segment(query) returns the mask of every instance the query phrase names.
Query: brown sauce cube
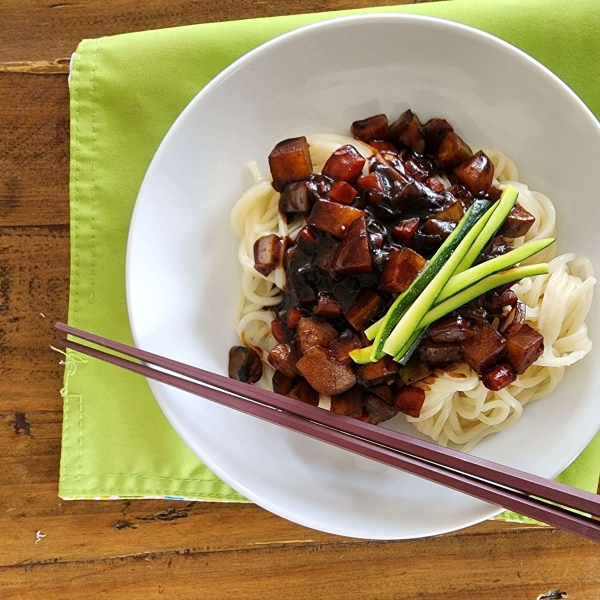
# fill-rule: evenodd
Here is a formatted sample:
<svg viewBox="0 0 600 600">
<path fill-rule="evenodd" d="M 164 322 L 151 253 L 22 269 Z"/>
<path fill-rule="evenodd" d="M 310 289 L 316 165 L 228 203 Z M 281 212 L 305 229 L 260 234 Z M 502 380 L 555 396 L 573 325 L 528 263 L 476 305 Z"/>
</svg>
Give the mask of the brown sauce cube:
<svg viewBox="0 0 600 600">
<path fill-rule="evenodd" d="M 285 185 L 290 181 L 308 179 L 312 173 L 313 167 L 309 151 L 308 143 L 305 136 L 287 139 L 277 144 L 268 157 L 269 164 L 275 190 L 282 191 Z"/>
<path fill-rule="evenodd" d="M 409 248 L 405 248 L 391 252 L 384 267 L 379 288 L 384 291 L 391 293 L 401 293 L 407 290 L 419 273 L 426 266 L 426 261 L 421 255 Z"/>
<path fill-rule="evenodd" d="M 365 163 L 364 157 L 351 145 L 346 145 L 335 150 L 326 162 L 322 170 L 323 175 L 335 181 L 344 181 L 348 183 L 353 184 L 362 173 L 363 167 Z"/>
<path fill-rule="evenodd" d="M 369 289 L 364 289 L 359 294 L 355 302 L 345 313 L 345 318 L 356 331 L 363 331 L 370 322 L 376 318 L 384 307 L 384 300 L 377 294 Z"/>
<path fill-rule="evenodd" d="M 390 135 L 390 130 L 387 117 L 385 114 L 378 114 L 363 120 L 358 120 L 352 123 L 351 130 L 354 137 L 367 143 L 373 140 L 386 140 Z"/>
</svg>

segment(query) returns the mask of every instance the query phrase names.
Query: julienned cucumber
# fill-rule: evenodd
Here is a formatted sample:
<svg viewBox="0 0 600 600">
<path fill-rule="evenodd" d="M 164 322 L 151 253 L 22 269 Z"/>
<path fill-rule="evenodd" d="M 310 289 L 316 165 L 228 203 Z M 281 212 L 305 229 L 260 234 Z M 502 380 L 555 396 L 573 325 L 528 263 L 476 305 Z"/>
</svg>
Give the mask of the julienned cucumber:
<svg viewBox="0 0 600 600">
<path fill-rule="evenodd" d="M 454 274 L 458 274 L 470 268 L 475 262 L 483 250 L 499 229 L 514 206 L 518 197 L 518 192 L 513 186 L 508 185 L 504 190 L 497 204 L 497 208 L 494 212 L 493 217 L 490 218 L 482 232 L 480 237 L 476 239 L 457 268 Z"/>
<path fill-rule="evenodd" d="M 417 329 L 403 350 L 395 356 L 394 360 L 398 362 L 402 365 L 406 365 L 409 359 L 410 359 L 414 352 L 428 332 L 428 327 Z"/>
<path fill-rule="evenodd" d="M 485 237 L 482 248 L 484 247 L 506 217 L 516 200 L 518 193 L 512 186 L 507 186 L 488 218 L 481 218 L 470 229 L 433 278 L 405 312 L 383 345 L 383 352 L 395 356 L 404 348 L 423 318 L 433 306 L 438 296 L 476 242 L 479 247 Z M 377 341 L 381 333 L 385 334 L 385 324 L 378 333 L 374 345 L 377 350 Z M 478 251 L 475 258 L 479 255 Z"/>
<path fill-rule="evenodd" d="M 528 242 L 517 248 L 505 254 L 480 264 L 465 271 L 457 275 L 453 275 L 436 300 L 436 305 L 476 283 L 485 277 L 502 270 L 509 268 L 522 261 L 525 260 L 544 249 L 554 242 L 555 238 L 547 238 Z M 373 340 L 385 318 L 383 317 L 368 328 L 364 333 L 369 340 Z"/>
<path fill-rule="evenodd" d="M 500 273 L 497 273 L 483 279 L 474 285 L 468 288 L 437 305 L 432 309 L 423 317 L 418 326 L 419 329 L 428 326 L 437 320 L 483 294 L 499 286 L 528 277 L 546 274 L 550 271 L 546 262 L 540 264 L 523 266 L 514 268 Z"/>
<path fill-rule="evenodd" d="M 543 250 L 555 241 L 554 238 L 546 238 L 529 242 L 505 254 L 485 262 L 453 276 L 451 278 L 436 300 L 436 305 L 450 297 L 473 285 L 484 278 L 497 272 L 509 268 Z"/>
<path fill-rule="evenodd" d="M 369 346 L 367 347 L 353 350 L 349 354 L 354 363 L 359 364 L 364 364 L 372 362 L 370 357 L 373 346 Z"/>
<path fill-rule="evenodd" d="M 427 287 L 447 262 L 451 255 L 474 227 L 481 224 L 480 230 L 489 218 L 489 213 L 493 212 L 494 206 L 490 210 L 491 203 L 483 200 L 476 200 L 471 206 L 461 221 L 406 291 L 397 298 L 384 317 L 375 337 L 371 354 L 371 361 L 375 362 L 383 356 L 383 349 L 388 337 L 403 315 Z"/>
</svg>

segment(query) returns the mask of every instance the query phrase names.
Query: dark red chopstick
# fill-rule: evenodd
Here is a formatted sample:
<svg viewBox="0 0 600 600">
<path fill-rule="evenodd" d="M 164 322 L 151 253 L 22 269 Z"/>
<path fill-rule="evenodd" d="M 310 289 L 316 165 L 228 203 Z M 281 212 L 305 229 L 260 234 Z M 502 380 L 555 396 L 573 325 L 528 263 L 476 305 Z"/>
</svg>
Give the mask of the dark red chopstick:
<svg viewBox="0 0 600 600">
<path fill-rule="evenodd" d="M 494 481 L 498 484 L 600 517 L 600 496 L 544 478 L 418 439 L 323 410 L 226 377 L 136 348 L 62 323 L 57 323 L 56 328 L 65 333 L 161 367 L 218 388 L 251 398 L 256 401 L 346 432 L 356 436 L 368 438 L 377 443 L 480 478 Z"/>
<path fill-rule="evenodd" d="M 298 404 L 291 400 L 257 388 L 136 349 L 126 345 L 57 323 L 57 328 L 92 342 L 99 343 L 135 358 L 145 360 L 150 356 L 153 363 L 162 368 L 166 368 L 187 376 L 198 378 L 198 371 L 212 377 L 202 377 L 206 383 L 213 384 L 206 380 L 216 377 L 222 389 L 237 388 L 230 390 L 238 396 L 190 381 L 74 342 L 63 340 L 65 346 L 145 376 L 296 431 L 452 488 L 532 517 L 600 542 L 600 523 L 588 518 L 503 487 L 499 487 L 466 474 L 449 470 L 443 465 L 433 465 L 420 457 L 401 454 L 381 442 L 373 442 L 370 429 L 382 433 L 373 426 L 342 417 L 317 408 Z M 332 424 L 324 427 L 311 417 L 298 417 L 299 408 L 308 409 L 323 422 L 323 415 L 327 415 Z M 342 421 L 350 421 L 364 431 L 350 435 L 338 427 Z M 406 438 L 420 444 L 433 445 L 388 431 L 388 436 Z M 262 398 L 257 400 L 255 396 L 263 396 L 271 405 L 265 405 Z M 279 410 L 272 408 L 276 403 Z"/>
</svg>

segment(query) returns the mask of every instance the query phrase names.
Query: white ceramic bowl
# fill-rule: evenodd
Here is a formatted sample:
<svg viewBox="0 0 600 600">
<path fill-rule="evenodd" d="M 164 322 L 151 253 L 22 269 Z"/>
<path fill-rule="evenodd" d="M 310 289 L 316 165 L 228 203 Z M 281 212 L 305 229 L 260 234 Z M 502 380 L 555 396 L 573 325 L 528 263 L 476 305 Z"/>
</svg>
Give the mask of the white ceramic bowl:
<svg viewBox="0 0 600 600">
<path fill-rule="evenodd" d="M 596 176 L 600 171 L 600 127 L 581 101 L 555 76 L 524 53 L 488 34 L 451 22 L 418 16 L 381 14 L 331 20 L 288 33 L 257 48 L 226 69 L 195 97 L 166 135 L 149 168 L 138 197 L 131 227 L 127 260 L 127 292 L 130 319 L 136 343 L 143 348 L 225 374 L 229 347 L 238 342 L 231 323 L 238 292 L 237 241 L 229 226 L 229 210 L 251 181 L 246 166 L 255 159 L 266 173 L 268 153 L 280 139 L 320 132 L 347 133 L 351 121 L 381 112 L 396 116 L 409 106 L 424 120 L 434 116 L 447 118 L 471 146 L 497 145 L 516 160 L 526 184 L 549 195 L 558 207 L 558 248 L 588 255 L 599 268 L 598 226 L 600 206 Z M 158 384 L 149 382 L 160 406 L 178 433 L 203 462 L 231 486 L 256 503 L 292 521 L 327 532 L 363 538 L 396 539 L 434 535 L 471 525 L 497 513 L 499 508 Z M 569 369 L 564 381 L 551 397 L 529 406 L 515 427 L 483 440 L 475 454 L 543 476 L 554 477 L 578 455 L 600 427 L 600 355 L 597 350 Z M 400 417 L 392 421 L 397 429 L 414 434 L 415 430 Z M 588 319 L 593 340 L 598 335 L 595 310 Z"/>
</svg>

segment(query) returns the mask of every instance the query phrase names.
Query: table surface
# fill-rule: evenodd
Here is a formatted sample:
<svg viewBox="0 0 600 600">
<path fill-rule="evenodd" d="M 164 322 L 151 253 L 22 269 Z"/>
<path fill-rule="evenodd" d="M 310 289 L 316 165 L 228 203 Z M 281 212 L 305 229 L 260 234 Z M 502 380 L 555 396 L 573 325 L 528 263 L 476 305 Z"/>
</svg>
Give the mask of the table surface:
<svg viewBox="0 0 600 600">
<path fill-rule="evenodd" d="M 598 545 L 551 528 L 492 522 L 436 538 L 401 542 L 374 542 L 342 538 L 302 528 L 252 505 L 142 501 L 61 501 L 57 496 L 62 418 L 61 382 L 63 369 L 51 347 L 57 340 L 51 324 L 67 317 L 69 270 L 69 206 L 68 202 L 69 124 L 67 77 L 69 56 L 82 38 L 192 23 L 369 6 L 370 0 L 127 0 L 1 0 L 0 11 L 0 587 L 2 600 L 41 597 L 46 599 L 119 598 L 152 600 L 156 598 L 249 599 L 326 597 L 352 599 L 473 599 L 504 597 L 514 600 L 533 600 L 551 590 L 565 590 L 571 599 L 600 599 L 600 553 Z M 412 0 L 390 0 L 379 4 L 403 4 Z"/>
</svg>

